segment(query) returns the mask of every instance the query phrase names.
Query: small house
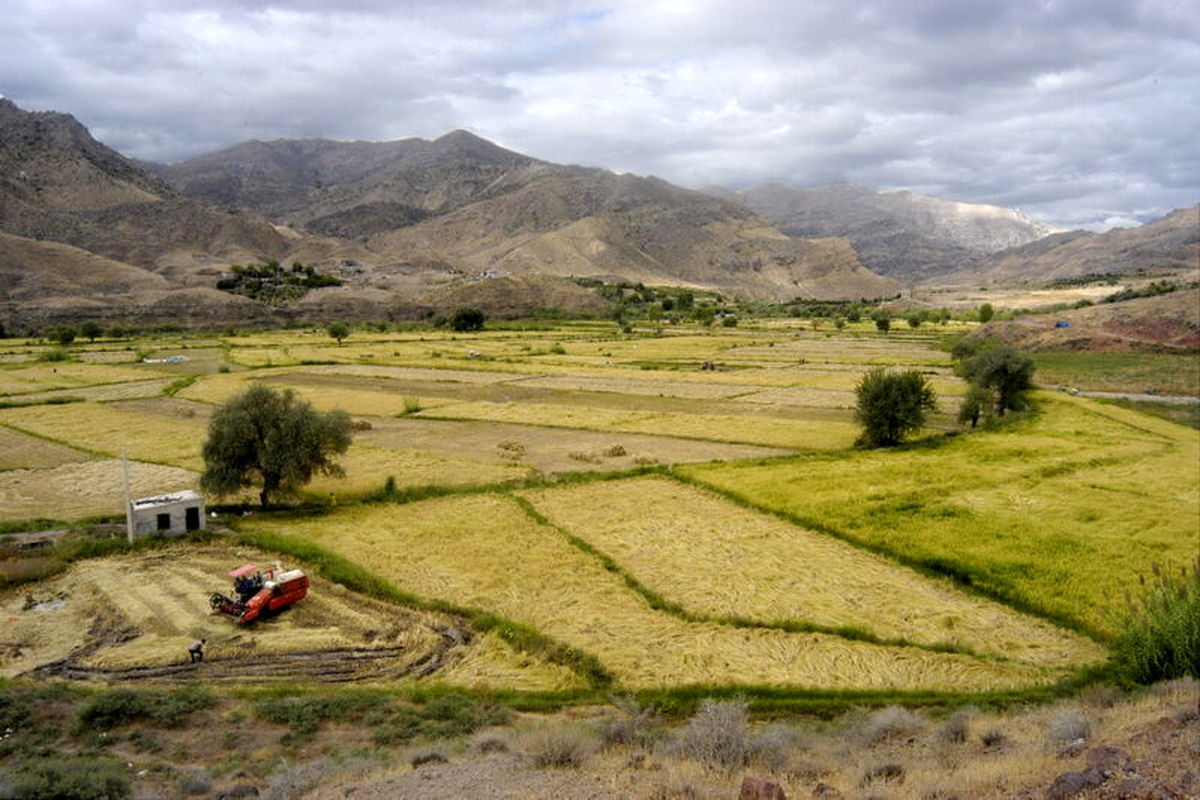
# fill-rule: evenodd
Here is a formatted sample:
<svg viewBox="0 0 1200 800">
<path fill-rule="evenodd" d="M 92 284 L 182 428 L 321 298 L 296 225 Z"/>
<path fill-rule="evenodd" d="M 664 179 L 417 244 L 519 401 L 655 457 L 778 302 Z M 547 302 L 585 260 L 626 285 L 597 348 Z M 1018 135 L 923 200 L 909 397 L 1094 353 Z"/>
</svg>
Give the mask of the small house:
<svg viewBox="0 0 1200 800">
<path fill-rule="evenodd" d="M 178 492 L 133 500 L 131 504 L 132 526 L 132 533 L 137 536 L 152 535 L 176 535 L 205 528 L 205 513 L 203 497 L 192 489 Z"/>
</svg>

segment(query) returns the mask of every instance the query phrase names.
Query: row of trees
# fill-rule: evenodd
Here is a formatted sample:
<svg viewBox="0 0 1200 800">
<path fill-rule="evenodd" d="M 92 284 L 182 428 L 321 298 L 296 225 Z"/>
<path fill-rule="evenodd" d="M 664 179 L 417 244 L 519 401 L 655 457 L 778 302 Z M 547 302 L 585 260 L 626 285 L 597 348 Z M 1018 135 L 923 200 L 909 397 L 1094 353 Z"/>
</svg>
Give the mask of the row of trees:
<svg viewBox="0 0 1200 800">
<path fill-rule="evenodd" d="M 858 444 L 870 447 L 892 446 L 924 427 L 929 414 L 937 409 L 936 394 L 925 374 L 917 370 L 891 372 L 881 366 L 867 372 L 856 386 L 855 418 L 863 428 Z M 958 422 L 976 427 L 982 418 L 1002 417 L 1009 410 L 1019 410 L 1025 406 L 1025 392 L 1031 387 L 1034 363 L 1030 356 L 1008 345 L 985 342 L 981 344 L 965 343 L 955 349 L 956 372 L 968 381 L 970 386 L 958 413 Z"/>
</svg>

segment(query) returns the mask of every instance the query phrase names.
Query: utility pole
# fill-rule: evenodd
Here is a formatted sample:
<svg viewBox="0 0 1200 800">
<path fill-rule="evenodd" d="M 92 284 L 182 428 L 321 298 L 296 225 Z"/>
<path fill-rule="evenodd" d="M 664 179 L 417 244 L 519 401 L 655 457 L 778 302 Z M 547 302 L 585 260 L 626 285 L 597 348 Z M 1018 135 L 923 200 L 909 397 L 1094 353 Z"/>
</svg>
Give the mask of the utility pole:
<svg viewBox="0 0 1200 800">
<path fill-rule="evenodd" d="M 123 480 L 124 486 L 125 511 L 127 527 L 127 541 L 131 546 L 134 541 L 134 527 L 133 510 L 131 494 L 129 466 L 126 451 L 122 449 Z"/>
</svg>

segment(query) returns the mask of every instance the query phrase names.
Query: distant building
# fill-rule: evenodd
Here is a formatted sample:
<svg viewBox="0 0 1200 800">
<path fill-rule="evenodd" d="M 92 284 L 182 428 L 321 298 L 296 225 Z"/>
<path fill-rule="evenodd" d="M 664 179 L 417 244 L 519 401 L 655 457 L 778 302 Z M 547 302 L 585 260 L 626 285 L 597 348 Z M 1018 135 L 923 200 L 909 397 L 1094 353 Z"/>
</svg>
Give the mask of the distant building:
<svg viewBox="0 0 1200 800">
<path fill-rule="evenodd" d="M 131 504 L 133 533 L 138 536 L 155 535 L 176 535 L 205 528 L 205 511 L 203 499 L 199 493 L 191 490 L 178 492 L 133 500 Z"/>
</svg>

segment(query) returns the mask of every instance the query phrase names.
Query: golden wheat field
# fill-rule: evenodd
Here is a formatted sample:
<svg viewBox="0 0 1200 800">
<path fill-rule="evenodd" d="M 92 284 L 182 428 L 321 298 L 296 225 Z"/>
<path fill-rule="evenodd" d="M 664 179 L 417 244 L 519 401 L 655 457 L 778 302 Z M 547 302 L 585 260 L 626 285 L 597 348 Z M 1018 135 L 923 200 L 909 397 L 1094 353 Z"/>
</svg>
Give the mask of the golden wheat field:
<svg viewBox="0 0 1200 800">
<path fill-rule="evenodd" d="M 250 528 L 309 540 L 363 565 L 405 590 L 495 612 L 532 625 L 548 635 L 595 655 L 628 687 L 656 687 L 702 683 L 742 683 L 817 688 L 891 688 L 959 690 L 1024 686 L 1054 680 L 1056 671 L 911 648 L 878 646 L 819 634 L 792 634 L 774 630 L 735 628 L 712 623 L 689 623 L 651 608 L 593 558 L 582 553 L 556 531 L 535 521 L 512 499 L 496 495 L 474 495 L 398 505 L 360 506 L 310 520 L 273 521 L 259 518 L 245 523 Z"/>
<path fill-rule="evenodd" d="M 82 402 L 62 405 L 47 405 L 0 409 L 0 424 L 85 450 L 110 456 L 119 456 L 124 452 L 129 458 L 156 463 L 172 465 L 198 471 L 203 467 L 200 454 L 205 430 L 201 423 L 178 419 L 156 418 L 150 421 L 135 413 L 127 413 L 114 406 L 91 402 Z"/>
<path fill-rule="evenodd" d="M 550 520 L 614 559 L 651 590 L 698 613 L 766 622 L 796 620 L 831 627 L 859 627 L 882 639 L 902 639 L 925 645 L 941 645 L 1048 666 L 1069 666 L 1103 659 L 1103 650 L 1090 639 L 961 591 L 946 581 L 937 581 L 826 536 L 741 507 L 703 491 L 661 476 L 522 493 Z"/>
<path fill-rule="evenodd" d="M 0 395 L 14 395 L 58 389 L 77 388 L 95 385 L 143 380 L 154 374 L 142 370 L 126 367 L 66 362 L 13 367 L 0 370 Z"/>
<path fill-rule="evenodd" d="M 0 471 L 19 469 L 33 469 L 50 468 L 73 462 L 92 460 L 95 456 L 69 447 L 0 426 Z"/>
<path fill-rule="evenodd" d="M 835 449 L 849 446 L 857 435 L 857 427 L 849 421 L 782 419 L 765 416 L 738 416 L 727 414 L 691 414 L 667 412 L 625 411 L 603 408 L 569 406 L 545 403 L 513 403 L 473 402 L 443 406 L 422 415 L 443 418 L 568 427 L 592 430 L 620 431 L 770 446 L 810 449 Z"/>
<path fill-rule="evenodd" d="M 345 470 L 345 477 L 318 475 L 304 490 L 306 494 L 322 497 L 330 495 L 343 499 L 381 489 L 388 478 L 392 478 L 399 489 L 422 486 L 457 486 L 473 484 L 490 484 L 519 479 L 528 475 L 528 468 L 496 459 L 489 461 L 477 460 L 415 450 L 400 450 L 355 443 L 337 461 Z"/>
<path fill-rule="evenodd" d="M 0 472 L 0 520 L 21 520 L 43 518 L 64 520 L 103 515 L 120 515 L 124 513 L 124 491 L 122 464 L 118 459 L 99 459 L 64 463 L 56 467 L 37 469 L 14 469 Z M 177 467 L 129 461 L 131 489 L 134 496 L 145 496 L 197 487 L 197 473 Z"/>
<path fill-rule="evenodd" d="M 339 680 L 391 680 L 407 676 L 413 666 L 435 655 L 443 668 L 429 672 L 423 680 L 448 680 L 484 688 L 556 689 L 573 687 L 579 680 L 567 670 L 514 651 L 496 637 L 477 637 L 462 629 L 448 647 L 445 632 L 456 627 L 455 621 L 440 614 L 413 610 L 359 595 L 314 576 L 308 597 L 290 608 L 249 627 L 212 611 L 208 599 L 213 591 L 229 592 L 227 571 L 246 562 L 270 567 L 272 556 L 253 549 L 220 545 L 166 547 L 152 553 L 94 559 L 74 566 L 65 574 L 0 596 L 0 618 L 7 647 L 0 649 L 0 676 L 13 677 L 58 659 L 68 659 L 75 668 L 101 679 L 114 674 L 128 680 L 147 668 L 168 668 L 188 661 L 186 646 L 201 636 L 208 640 L 205 668 L 184 677 L 211 679 L 223 677 L 232 667 L 244 670 L 238 680 L 321 680 L 323 670 L 336 671 Z M 163 670 L 157 676 L 167 679 L 174 674 Z"/>
</svg>

